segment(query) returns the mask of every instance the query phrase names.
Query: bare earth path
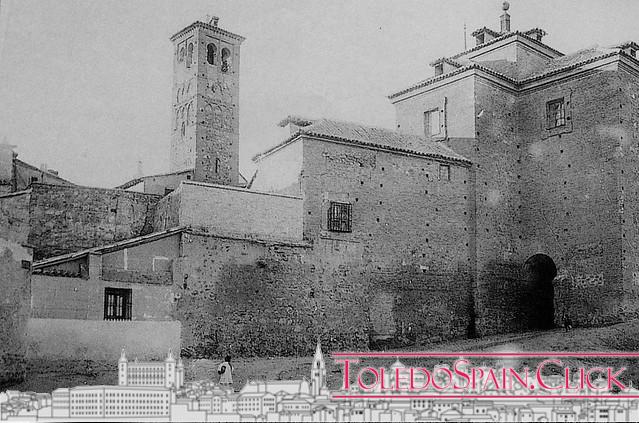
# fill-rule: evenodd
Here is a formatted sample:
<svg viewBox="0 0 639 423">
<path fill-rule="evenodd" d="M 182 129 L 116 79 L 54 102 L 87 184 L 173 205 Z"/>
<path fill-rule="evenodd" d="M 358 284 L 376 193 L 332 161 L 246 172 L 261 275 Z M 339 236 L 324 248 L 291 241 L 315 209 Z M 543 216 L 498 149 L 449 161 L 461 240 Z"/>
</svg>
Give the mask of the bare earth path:
<svg viewBox="0 0 639 423">
<path fill-rule="evenodd" d="M 561 329 L 494 336 L 478 339 L 466 339 L 404 349 L 414 351 L 468 352 L 505 351 L 509 352 L 524 351 L 599 351 L 639 351 L 639 320 L 606 327 L 596 328 L 577 328 L 566 333 Z M 59 361 L 43 363 L 31 363 L 26 381 L 18 385 L 3 388 L 25 391 L 50 392 L 59 387 L 69 387 L 79 385 L 117 384 L 115 357 L 113 363 L 99 363 L 84 361 Z M 301 357 L 247 358 L 234 358 L 234 389 L 240 389 L 248 379 L 257 380 L 280 380 L 309 378 L 312 356 Z M 220 360 L 197 359 L 185 360 L 186 380 L 217 379 L 216 368 Z M 594 358 L 586 360 L 567 359 L 563 362 L 571 366 L 578 365 L 592 366 L 596 364 L 626 366 L 635 386 L 639 386 L 639 360 L 615 360 Z M 330 351 L 324 351 L 327 367 L 328 384 L 331 389 L 338 389 L 343 383 L 342 365 L 335 364 L 330 356 Z M 417 365 L 430 367 L 441 361 L 437 359 L 403 360 L 404 365 Z M 365 359 L 361 364 L 387 368 L 395 360 Z M 538 361 L 525 359 L 513 364 L 533 367 Z M 483 364 L 495 364 L 484 359 Z"/>
</svg>

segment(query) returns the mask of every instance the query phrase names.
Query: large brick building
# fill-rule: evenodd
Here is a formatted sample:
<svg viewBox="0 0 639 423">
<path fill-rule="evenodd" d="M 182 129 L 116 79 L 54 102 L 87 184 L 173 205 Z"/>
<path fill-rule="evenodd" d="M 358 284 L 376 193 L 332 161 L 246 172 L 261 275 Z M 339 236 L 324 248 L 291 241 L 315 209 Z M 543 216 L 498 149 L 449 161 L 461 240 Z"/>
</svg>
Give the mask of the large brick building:
<svg viewBox="0 0 639 423">
<path fill-rule="evenodd" d="M 396 109 L 397 129 L 391 130 L 338 121 L 290 116 L 280 123 L 291 128 L 289 138 L 255 157 L 258 170 L 249 183 L 238 172 L 240 45 L 244 38 L 218 27 L 217 20 L 195 23 L 174 34 L 174 113 L 171 140 L 171 173 L 139 178 L 113 190 L 34 182 L 0 198 L 4 237 L 28 243 L 34 250 L 28 341 L 33 353 L 51 356 L 116 354 L 123 343 L 140 355 L 158 355 L 178 342 L 185 353 L 294 354 L 320 337 L 330 349 L 378 347 L 380 342 L 402 345 L 452 338 L 553 327 L 568 317 L 576 326 L 605 324 L 636 317 L 639 277 L 636 191 L 639 108 L 637 44 L 631 42 L 607 49 L 593 48 L 566 55 L 543 43 L 544 30 L 512 31 L 506 3 L 498 32 L 485 27 L 473 32 L 477 45 L 467 51 L 433 61 L 434 75 L 388 97 Z M 162 332 L 161 342 L 148 336 L 153 332 Z"/>
</svg>

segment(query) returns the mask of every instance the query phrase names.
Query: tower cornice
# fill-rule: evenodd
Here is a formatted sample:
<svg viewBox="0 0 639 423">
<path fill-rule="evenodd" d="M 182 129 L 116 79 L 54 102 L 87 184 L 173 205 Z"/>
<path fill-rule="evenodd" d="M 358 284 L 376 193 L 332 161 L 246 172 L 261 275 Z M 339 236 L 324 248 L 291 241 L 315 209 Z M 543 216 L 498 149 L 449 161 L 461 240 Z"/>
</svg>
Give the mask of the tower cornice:
<svg viewBox="0 0 639 423">
<path fill-rule="evenodd" d="M 241 36 L 220 28 L 216 26 L 199 21 L 196 21 L 183 29 L 179 31 L 169 38 L 172 41 L 174 41 L 183 35 L 191 31 L 196 28 L 203 28 L 213 32 L 236 40 L 240 43 L 244 41 L 246 38 Z"/>
</svg>

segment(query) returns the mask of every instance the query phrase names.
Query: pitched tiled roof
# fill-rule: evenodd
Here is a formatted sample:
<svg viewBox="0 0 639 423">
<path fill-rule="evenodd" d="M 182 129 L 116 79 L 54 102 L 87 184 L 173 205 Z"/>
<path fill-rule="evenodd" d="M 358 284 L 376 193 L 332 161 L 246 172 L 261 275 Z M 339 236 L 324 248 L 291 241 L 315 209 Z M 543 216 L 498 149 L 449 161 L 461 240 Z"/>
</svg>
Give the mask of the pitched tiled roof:
<svg viewBox="0 0 639 423">
<path fill-rule="evenodd" d="M 518 31 L 514 31 L 499 36 L 482 44 L 476 46 L 464 51 L 450 57 L 452 59 L 456 59 L 460 57 L 483 48 L 487 46 L 491 45 L 508 38 L 516 36 L 521 36 L 538 45 L 555 53 L 560 56 L 563 56 L 563 54 L 557 50 L 529 36 L 529 31 L 522 32 Z"/>
<path fill-rule="evenodd" d="M 451 77 L 472 69 L 477 69 L 498 77 L 516 86 L 520 86 L 543 78 L 567 71 L 616 55 L 621 54 L 619 46 L 617 48 L 593 48 L 582 50 L 572 54 L 548 60 L 543 69 L 530 71 L 524 73 L 520 73 L 520 69 L 514 64 L 503 61 L 499 61 L 472 63 L 457 69 L 451 72 L 429 78 L 421 81 L 407 88 L 392 94 L 387 97 L 393 99 L 409 92 Z"/>
<path fill-rule="evenodd" d="M 75 184 L 61 177 L 57 174 L 53 173 L 49 170 L 41 169 L 28 163 L 16 158 L 15 161 L 16 165 L 17 165 L 28 168 L 28 169 L 44 173 L 45 174 L 49 177 L 52 178 L 57 179 L 57 180 L 69 183 L 71 185 L 75 185 Z"/>
<path fill-rule="evenodd" d="M 632 48 L 638 50 L 639 50 L 639 45 L 633 41 L 626 41 L 616 47 L 622 49 L 628 48 Z"/>
<path fill-rule="evenodd" d="M 436 60 L 435 60 L 428 65 L 433 66 L 434 66 L 440 63 L 444 62 L 456 67 L 459 67 L 464 66 L 459 62 L 446 57 L 443 57 Z"/>
<path fill-rule="evenodd" d="M 144 235 L 97 247 L 82 250 L 67 254 L 52 257 L 34 262 L 32 267 L 34 270 L 72 260 L 92 254 L 101 254 L 119 250 L 125 248 L 132 247 L 186 231 L 188 227 L 180 226 Z"/>
<path fill-rule="evenodd" d="M 143 176 L 135 178 L 115 187 L 114 189 L 121 189 L 125 190 L 142 182 L 146 179 L 157 177 L 177 175 L 179 174 L 193 172 L 195 168 L 189 168 L 183 170 L 165 173 Z"/>
<path fill-rule="evenodd" d="M 452 161 L 471 163 L 468 159 L 456 153 L 442 143 L 430 141 L 424 137 L 396 132 L 388 129 L 367 126 L 355 123 L 338 121 L 326 119 L 319 119 L 314 121 L 309 125 L 301 128 L 293 135 L 281 143 L 260 154 L 256 155 L 252 160 L 256 161 L 285 145 L 289 144 L 302 135 L 328 139 L 356 145 L 376 147 L 391 151 L 406 153 Z"/>
<path fill-rule="evenodd" d="M 480 28 L 476 30 L 471 33 L 471 36 L 475 37 L 476 36 L 483 32 L 487 33 L 493 36 L 494 37 L 498 37 L 502 35 L 502 34 L 484 26 L 485 27 Z"/>
<path fill-rule="evenodd" d="M 409 87 L 388 96 L 390 100 L 414 90 L 426 86 L 462 73 L 472 69 L 478 69 L 490 74 L 494 75 L 513 83 L 516 83 L 516 80 L 496 71 L 478 64 L 477 63 L 473 63 L 444 74 L 425 79 Z"/>
<path fill-rule="evenodd" d="M 528 35 L 537 34 L 543 36 L 547 35 L 546 31 L 540 28 L 533 28 L 529 30 L 522 32 L 526 35 Z"/>
<path fill-rule="evenodd" d="M 558 71 L 567 70 L 576 65 L 578 66 L 589 63 L 594 60 L 598 60 L 618 53 L 618 49 L 607 49 L 594 47 L 578 51 L 572 54 L 557 58 L 553 60 L 549 60 L 543 70 L 528 74 L 522 78 L 522 82 L 530 79 L 555 73 Z"/>
<path fill-rule="evenodd" d="M 291 123 L 298 126 L 307 126 L 313 123 L 316 119 L 309 119 L 309 118 L 296 115 L 288 115 L 285 119 L 281 120 L 278 124 L 278 126 L 283 127 L 284 127 L 290 123 Z"/>
</svg>

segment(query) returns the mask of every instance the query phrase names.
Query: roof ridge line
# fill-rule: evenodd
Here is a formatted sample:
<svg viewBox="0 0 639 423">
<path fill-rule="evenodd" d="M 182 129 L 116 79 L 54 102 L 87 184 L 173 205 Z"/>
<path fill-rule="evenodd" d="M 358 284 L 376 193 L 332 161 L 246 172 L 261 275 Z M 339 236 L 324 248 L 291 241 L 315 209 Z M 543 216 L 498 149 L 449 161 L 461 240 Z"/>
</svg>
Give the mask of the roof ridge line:
<svg viewBox="0 0 639 423">
<path fill-rule="evenodd" d="M 74 252 L 51 257 L 33 262 L 32 268 L 46 267 L 48 265 L 52 265 L 74 259 L 79 258 L 92 253 L 96 253 L 101 254 L 101 250 L 107 250 L 118 246 L 154 238 L 168 236 L 188 230 L 188 226 L 183 225 L 159 231 L 150 233 L 99 246 L 79 250 Z"/>
<path fill-rule="evenodd" d="M 489 68 L 477 63 L 465 66 L 454 71 L 444 74 L 435 76 L 421 81 L 409 87 L 394 93 L 387 96 L 388 99 L 393 99 L 425 86 L 432 84 L 464 72 L 471 69 L 477 69 L 501 78 L 515 85 L 519 88 L 523 85 L 538 79 L 566 71 L 576 67 L 613 56 L 621 54 L 621 51 L 612 51 L 571 64 L 536 75 L 521 79 L 515 79 L 495 70 Z"/>
<path fill-rule="evenodd" d="M 506 33 L 492 39 L 486 42 L 456 54 L 449 58 L 454 59 L 463 56 L 469 53 L 479 50 L 484 47 L 491 45 L 508 38 L 514 36 L 518 35 L 523 37 L 560 55 L 564 56 L 565 54 L 553 48 L 546 44 L 531 37 L 524 32 L 518 30 Z"/>
</svg>

